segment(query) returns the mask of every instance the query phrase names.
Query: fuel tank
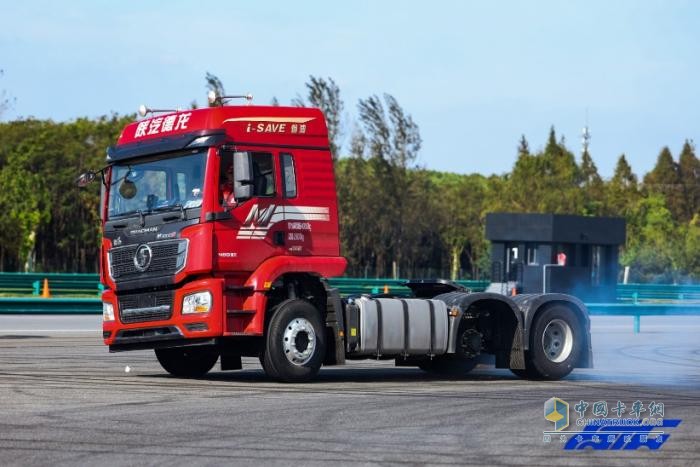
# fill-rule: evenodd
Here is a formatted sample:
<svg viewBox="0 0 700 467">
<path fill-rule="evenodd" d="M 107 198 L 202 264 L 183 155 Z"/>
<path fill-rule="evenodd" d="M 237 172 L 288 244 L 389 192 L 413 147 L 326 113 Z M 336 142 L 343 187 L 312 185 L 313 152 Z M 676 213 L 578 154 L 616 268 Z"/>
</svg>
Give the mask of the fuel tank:
<svg viewBox="0 0 700 467">
<path fill-rule="evenodd" d="M 349 356 L 374 356 L 378 357 L 403 356 L 429 356 L 445 354 L 448 346 L 448 311 L 445 303 L 437 300 L 418 299 L 380 298 L 361 297 L 350 301 L 345 310 L 347 341 L 347 352 Z"/>
</svg>

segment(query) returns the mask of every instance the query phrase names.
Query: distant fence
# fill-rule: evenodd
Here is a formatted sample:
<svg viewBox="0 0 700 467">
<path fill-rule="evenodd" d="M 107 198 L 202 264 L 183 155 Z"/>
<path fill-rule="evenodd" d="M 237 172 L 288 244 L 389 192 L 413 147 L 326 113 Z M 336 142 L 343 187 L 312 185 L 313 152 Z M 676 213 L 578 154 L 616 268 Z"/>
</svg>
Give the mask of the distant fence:
<svg viewBox="0 0 700 467">
<path fill-rule="evenodd" d="M 44 280 L 48 281 L 49 289 L 52 295 L 64 296 L 69 295 L 90 295 L 99 296 L 103 288 L 99 281 L 99 276 L 95 274 L 65 273 L 9 273 L 5 272 L 0 274 L 0 293 L 7 295 L 9 294 L 24 295 L 31 294 L 37 296 L 41 294 L 43 286 Z"/>
<path fill-rule="evenodd" d="M 618 284 L 616 290 L 617 299 L 621 301 L 630 301 L 634 303 L 642 301 L 684 301 L 689 300 L 700 301 L 700 285 L 653 284 Z"/>
</svg>

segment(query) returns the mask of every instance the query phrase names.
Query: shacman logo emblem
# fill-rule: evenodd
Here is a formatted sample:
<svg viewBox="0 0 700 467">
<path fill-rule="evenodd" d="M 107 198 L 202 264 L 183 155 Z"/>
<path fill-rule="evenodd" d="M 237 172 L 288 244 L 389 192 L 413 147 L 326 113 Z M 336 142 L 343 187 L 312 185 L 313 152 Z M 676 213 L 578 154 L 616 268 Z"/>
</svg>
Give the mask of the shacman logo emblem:
<svg viewBox="0 0 700 467">
<path fill-rule="evenodd" d="M 134 264 L 136 269 L 140 272 L 144 272 L 150 265 L 152 258 L 152 252 L 151 248 L 147 245 L 144 244 L 139 246 L 135 253 L 134 258 Z"/>
<path fill-rule="evenodd" d="M 544 418 L 549 421 L 554 423 L 555 427 L 555 431 L 560 431 L 569 426 L 569 404 L 561 399 L 554 397 L 552 397 L 544 403 Z"/>
</svg>

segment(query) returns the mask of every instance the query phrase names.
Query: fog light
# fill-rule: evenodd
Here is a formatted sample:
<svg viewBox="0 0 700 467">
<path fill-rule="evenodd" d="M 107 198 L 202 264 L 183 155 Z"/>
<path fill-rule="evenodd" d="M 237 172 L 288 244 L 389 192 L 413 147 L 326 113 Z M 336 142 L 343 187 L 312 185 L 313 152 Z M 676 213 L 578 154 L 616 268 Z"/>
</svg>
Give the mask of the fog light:
<svg viewBox="0 0 700 467">
<path fill-rule="evenodd" d="M 206 291 L 207 292 L 199 292 L 187 295 L 183 299 L 182 314 L 207 313 L 211 310 L 212 302 L 212 296 L 210 292 Z"/>
<path fill-rule="evenodd" d="M 105 322 L 110 321 L 114 321 L 115 320 L 114 309 L 113 305 L 111 303 L 103 302 L 103 321 Z"/>
</svg>

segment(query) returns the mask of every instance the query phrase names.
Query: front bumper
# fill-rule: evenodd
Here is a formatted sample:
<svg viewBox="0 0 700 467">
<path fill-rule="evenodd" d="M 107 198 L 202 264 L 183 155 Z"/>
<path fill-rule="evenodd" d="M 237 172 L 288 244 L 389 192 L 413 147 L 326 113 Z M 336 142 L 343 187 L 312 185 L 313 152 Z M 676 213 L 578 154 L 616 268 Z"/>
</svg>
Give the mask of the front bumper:
<svg viewBox="0 0 700 467">
<path fill-rule="evenodd" d="M 152 320 L 126 323 L 122 321 L 122 316 L 119 297 L 111 290 L 104 290 L 101 301 L 112 304 L 114 308 L 115 321 L 103 321 L 103 333 L 104 343 L 110 347 L 110 351 L 114 351 L 188 345 L 193 344 L 198 345 L 213 343 L 213 339 L 222 335 L 224 318 L 223 287 L 223 279 L 208 278 L 189 282 L 172 292 L 173 298 L 170 310 L 169 316 L 163 320 L 156 317 Z M 182 308 L 183 298 L 187 295 L 208 290 L 213 297 L 210 312 L 182 315 Z M 162 292 L 152 292 L 157 294 Z"/>
</svg>

